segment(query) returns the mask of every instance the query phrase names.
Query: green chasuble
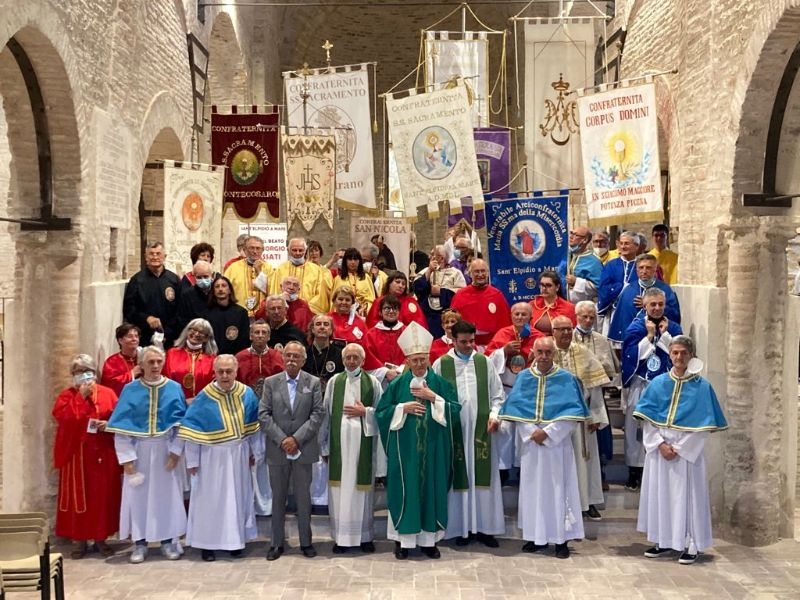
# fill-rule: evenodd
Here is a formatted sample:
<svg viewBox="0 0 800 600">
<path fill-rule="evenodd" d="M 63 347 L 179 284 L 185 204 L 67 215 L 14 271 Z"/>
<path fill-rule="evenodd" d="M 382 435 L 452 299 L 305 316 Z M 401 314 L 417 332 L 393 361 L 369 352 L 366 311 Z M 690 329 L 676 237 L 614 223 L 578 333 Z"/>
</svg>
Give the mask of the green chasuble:
<svg viewBox="0 0 800 600">
<path fill-rule="evenodd" d="M 477 396 L 477 411 L 475 423 L 474 438 L 475 486 L 487 488 L 491 486 L 491 436 L 487 428 L 491 408 L 488 396 L 488 377 L 487 360 L 485 356 L 475 352 L 473 359 L 476 376 Z M 448 353 L 441 358 L 440 367 L 442 376 L 456 388 L 458 388 L 456 377 L 455 360 Z M 454 489 L 461 489 L 458 485 L 454 485 Z M 469 484 L 465 484 L 462 489 L 467 488 Z M 463 448 L 463 438 L 461 444 Z"/>
<path fill-rule="evenodd" d="M 341 426 L 343 417 L 344 398 L 346 382 L 348 376 L 346 372 L 335 375 L 330 426 L 329 483 L 334 486 L 340 485 L 342 468 L 341 439 Z M 362 423 L 362 428 L 357 469 L 357 489 L 366 490 L 371 489 L 373 485 L 373 473 L 372 469 L 373 451 L 373 439 L 364 435 Z M 362 370 L 359 376 L 360 386 L 360 402 L 367 407 L 372 407 L 374 395 L 373 384 L 368 374 Z"/>
<path fill-rule="evenodd" d="M 448 493 L 455 480 L 467 482 L 463 446 L 457 443 L 461 439 L 460 408 L 455 390 L 451 384 L 428 368 L 426 379 L 428 387 L 445 401 L 444 415 L 447 423 L 445 428 L 432 418 L 430 402 L 425 401 L 426 415 L 418 417 L 408 414 L 401 430 L 389 431 L 396 405 L 415 400 L 409 391 L 413 374 L 408 370 L 392 381 L 382 396 L 375 413 L 388 462 L 386 484 L 388 509 L 395 529 L 401 534 L 415 534 L 446 529 Z"/>
</svg>

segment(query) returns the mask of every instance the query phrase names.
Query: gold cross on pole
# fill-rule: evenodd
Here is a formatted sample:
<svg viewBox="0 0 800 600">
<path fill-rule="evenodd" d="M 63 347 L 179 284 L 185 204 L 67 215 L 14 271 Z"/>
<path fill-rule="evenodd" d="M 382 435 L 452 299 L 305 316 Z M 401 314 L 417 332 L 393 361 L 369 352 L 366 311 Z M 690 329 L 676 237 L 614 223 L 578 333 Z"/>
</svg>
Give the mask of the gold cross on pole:
<svg viewBox="0 0 800 600">
<path fill-rule="evenodd" d="M 324 44 L 320 47 L 326 51 L 326 62 L 329 70 L 331 66 L 331 50 L 334 46 L 330 41 L 326 39 Z"/>
</svg>

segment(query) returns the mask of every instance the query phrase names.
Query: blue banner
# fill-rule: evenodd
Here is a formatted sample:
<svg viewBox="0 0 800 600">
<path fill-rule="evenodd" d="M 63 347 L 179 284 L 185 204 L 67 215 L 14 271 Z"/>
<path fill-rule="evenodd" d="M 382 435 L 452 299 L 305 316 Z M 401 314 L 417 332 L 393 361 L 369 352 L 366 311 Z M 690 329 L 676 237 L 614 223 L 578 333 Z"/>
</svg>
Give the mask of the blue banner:
<svg viewBox="0 0 800 600">
<path fill-rule="evenodd" d="M 492 284 L 503 292 L 510 305 L 517 302 L 528 301 L 538 294 L 538 277 L 545 270 L 557 271 L 560 264 L 566 260 L 568 252 L 568 233 L 567 226 L 568 192 L 553 196 L 544 196 L 536 193 L 531 197 L 486 201 L 486 210 L 488 241 L 488 255 L 492 277 Z"/>
</svg>

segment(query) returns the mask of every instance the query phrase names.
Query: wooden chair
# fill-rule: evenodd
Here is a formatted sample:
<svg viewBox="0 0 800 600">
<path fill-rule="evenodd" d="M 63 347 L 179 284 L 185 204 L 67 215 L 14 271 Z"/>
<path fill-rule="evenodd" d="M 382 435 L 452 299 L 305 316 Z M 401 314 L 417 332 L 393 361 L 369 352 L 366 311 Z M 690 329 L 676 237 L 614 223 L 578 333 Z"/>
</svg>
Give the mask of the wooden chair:
<svg viewBox="0 0 800 600">
<path fill-rule="evenodd" d="M 56 600 L 64 600 L 63 572 L 63 557 L 59 553 L 50 554 L 46 527 L 33 525 L 11 526 L 3 527 L 0 522 L 0 568 L 3 574 L 4 591 L 40 591 L 42 600 L 49 600 L 51 596 L 50 580 L 54 578 Z"/>
</svg>

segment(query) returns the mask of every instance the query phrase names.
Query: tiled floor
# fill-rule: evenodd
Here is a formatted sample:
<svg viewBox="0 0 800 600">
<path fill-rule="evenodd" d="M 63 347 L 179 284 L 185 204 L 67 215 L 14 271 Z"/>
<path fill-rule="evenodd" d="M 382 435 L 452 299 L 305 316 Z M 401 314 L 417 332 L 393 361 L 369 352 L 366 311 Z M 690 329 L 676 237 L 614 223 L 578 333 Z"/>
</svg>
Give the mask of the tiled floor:
<svg viewBox="0 0 800 600">
<path fill-rule="evenodd" d="M 503 539 L 500 548 L 490 551 L 475 543 L 462 550 L 449 543 L 442 544 L 442 558 L 435 561 L 413 553 L 406 562 L 397 561 L 392 554 L 393 545 L 384 539 L 378 542 L 375 555 L 363 555 L 357 550 L 341 556 L 331 554 L 331 541 L 319 535 L 314 540 L 320 556 L 310 560 L 299 555 L 296 538 L 289 552 L 273 563 L 264 560 L 268 543 L 262 540 L 249 544 L 244 557 L 234 560 L 221 551 L 215 563 L 202 563 L 199 551 L 190 548 L 181 561 L 167 562 L 154 547 L 147 561 L 140 565 L 128 564 L 128 547 L 119 543 L 119 554 L 103 561 L 96 552 L 79 561 L 65 559 L 66 593 L 68 600 L 150 599 L 237 599 L 284 598 L 293 600 L 318 598 L 379 599 L 421 598 L 441 600 L 483 598 L 613 598 L 617 600 L 668 598 L 783 598 L 795 600 L 800 596 L 800 543 L 790 539 L 765 548 L 754 549 L 721 542 L 694 565 L 682 566 L 674 559 L 646 559 L 641 555 L 648 545 L 634 529 L 635 514 L 609 512 L 601 523 L 587 523 L 587 540 L 570 543 L 573 552 L 570 560 L 556 560 L 551 553 L 543 555 L 522 554 L 520 540 Z M 324 528 L 325 517 L 314 517 L 316 532 Z M 263 519 L 259 529 L 268 530 L 268 519 Z"/>
</svg>

